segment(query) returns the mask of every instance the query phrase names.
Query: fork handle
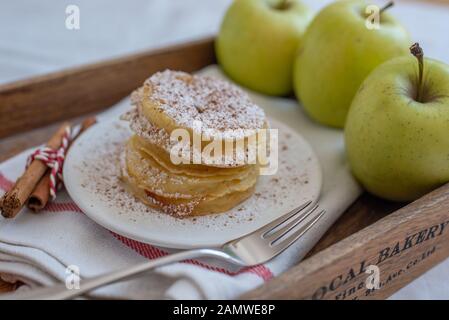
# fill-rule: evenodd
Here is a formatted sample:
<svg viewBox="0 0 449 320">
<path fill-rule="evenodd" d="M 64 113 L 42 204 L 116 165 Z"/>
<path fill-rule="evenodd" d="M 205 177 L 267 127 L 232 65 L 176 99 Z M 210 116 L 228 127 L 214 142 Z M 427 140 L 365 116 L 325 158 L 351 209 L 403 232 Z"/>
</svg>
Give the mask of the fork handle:
<svg viewBox="0 0 449 320">
<path fill-rule="evenodd" d="M 83 280 L 81 279 L 79 289 L 68 289 L 65 284 L 60 284 L 50 287 L 33 290 L 19 294 L 12 294 L 5 297 L 0 296 L 1 299 L 28 299 L 51 300 L 70 299 L 81 295 L 94 289 L 139 275 L 155 268 L 189 259 L 204 257 L 214 257 L 226 260 L 236 264 L 236 260 L 226 253 L 222 251 L 214 249 L 195 249 L 193 250 L 183 251 L 156 259 L 120 270 L 111 272 L 106 274 Z"/>
</svg>

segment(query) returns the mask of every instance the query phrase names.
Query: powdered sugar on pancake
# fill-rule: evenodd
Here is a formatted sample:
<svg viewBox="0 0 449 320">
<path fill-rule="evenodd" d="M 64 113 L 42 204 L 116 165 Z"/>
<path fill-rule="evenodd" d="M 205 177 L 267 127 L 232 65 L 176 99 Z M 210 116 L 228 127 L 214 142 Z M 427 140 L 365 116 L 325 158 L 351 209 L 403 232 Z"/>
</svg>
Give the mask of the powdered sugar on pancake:
<svg viewBox="0 0 449 320">
<path fill-rule="evenodd" d="M 229 152 L 224 152 L 221 159 L 208 153 L 204 153 L 192 145 L 174 149 L 179 142 L 170 139 L 170 133 L 152 122 L 143 112 L 144 103 L 148 98 L 152 105 L 156 105 L 158 110 L 170 118 L 181 128 L 186 128 L 201 134 L 208 140 L 222 140 L 241 141 L 257 134 L 257 131 L 268 127 L 264 111 L 250 100 L 249 96 L 239 88 L 223 80 L 205 76 L 191 75 L 184 72 L 167 70 L 156 73 L 145 81 L 143 86 L 133 92 L 131 98 L 134 109 L 126 114 L 121 118 L 130 122 L 130 127 L 135 133 L 149 142 L 160 147 L 170 154 L 173 150 L 177 150 L 178 156 L 184 159 L 201 159 L 201 164 L 218 167 L 236 167 L 248 164 L 244 161 L 252 157 L 256 151 L 252 148 L 239 149 L 235 148 Z M 196 126 L 201 122 L 201 130 Z"/>
<path fill-rule="evenodd" d="M 194 128 L 194 121 L 201 121 L 204 128 L 221 131 L 221 132 L 234 131 L 249 129 L 263 129 L 265 124 L 265 113 L 260 107 L 253 103 L 247 94 L 240 89 L 226 81 L 208 76 L 192 75 L 185 72 L 167 70 L 156 73 L 145 81 L 144 85 L 151 87 L 151 100 L 158 105 L 159 109 L 181 126 L 188 128 Z"/>
<path fill-rule="evenodd" d="M 170 139 L 170 134 L 163 128 L 158 128 L 144 116 L 141 110 L 141 106 L 137 105 L 131 110 L 121 116 L 121 119 L 129 122 L 131 130 L 136 134 L 150 143 L 160 147 L 170 154 L 170 153 L 178 142 Z M 245 149 L 241 155 L 235 147 L 232 154 L 224 154 L 222 160 L 217 162 L 217 158 L 209 157 L 209 155 L 192 147 L 188 148 L 178 149 L 178 156 L 185 159 L 194 159 L 194 153 L 198 153 L 201 158 L 202 164 L 217 167 L 238 167 L 246 164 L 244 160 L 250 157 L 250 152 L 254 152 L 258 150 Z"/>
<path fill-rule="evenodd" d="M 165 129 L 156 127 L 155 125 L 151 123 L 148 119 L 143 116 L 142 112 L 138 112 L 140 107 L 135 107 L 120 118 L 123 120 L 129 121 L 131 130 L 136 134 L 151 143 L 157 145 L 162 148 L 169 153 L 171 149 L 174 145 L 174 143 L 171 143 L 169 133 Z"/>
</svg>

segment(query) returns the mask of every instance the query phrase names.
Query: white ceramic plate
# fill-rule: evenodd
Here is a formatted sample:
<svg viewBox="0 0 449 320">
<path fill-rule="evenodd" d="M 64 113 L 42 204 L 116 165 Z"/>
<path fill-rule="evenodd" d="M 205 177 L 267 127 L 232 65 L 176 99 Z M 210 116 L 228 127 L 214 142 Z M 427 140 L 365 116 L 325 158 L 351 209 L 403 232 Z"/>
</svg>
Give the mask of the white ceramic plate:
<svg viewBox="0 0 449 320">
<path fill-rule="evenodd" d="M 97 124 L 85 132 L 71 147 L 64 165 L 64 178 L 67 191 L 79 207 L 92 219 L 107 229 L 129 238 L 154 245 L 170 248 L 182 248 L 215 247 L 253 231 L 294 208 L 310 200 L 315 202 L 319 197 L 322 180 L 321 170 L 318 160 L 309 144 L 297 133 L 278 121 L 270 120 L 271 128 L 279 128 L 279 167 L 277 173 L 271 176 L 261 176 L 256 187 L 255 195 L 235 208 L 222 214 L 180 219 L 169 216 L 142 204 L 123 189 L 119 177 L 119 154 L 131 133 L 126 122 L 116 120 Z"/>
</svg>

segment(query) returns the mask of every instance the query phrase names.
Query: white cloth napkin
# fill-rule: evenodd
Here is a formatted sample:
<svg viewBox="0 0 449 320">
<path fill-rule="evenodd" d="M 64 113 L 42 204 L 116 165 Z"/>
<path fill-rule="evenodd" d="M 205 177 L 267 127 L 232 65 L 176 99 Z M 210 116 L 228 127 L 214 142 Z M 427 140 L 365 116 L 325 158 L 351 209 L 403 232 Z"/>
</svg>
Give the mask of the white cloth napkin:
<svg viewBox="0 0 449 320">
<path fill-rule="evenodd" d="M 280 256 L 261 266 L 239 270 L 223 264 L 217 261 L 203 260 L 192 263 L 179 263 L 160 268 L 156 271 L 136 279 L 113 285 L 95 291 L 94 295 L 106 297 L 139 298 L 229 299 L 237 297 L 246 291 L 258 286 L 272 277 L 280 274 L 302 259 L 305 255 L 346 208 L 354 201 L 361 191 L 351 175 L 345 160 L 342 131 L 322 127 L 310 121 L 293 99 L 273 98 L 251 93 L 253 100 L 264 108 L 268 115 L 283 121 L 302 134 L 311 143 L 319 158 L 323 169 L 324 183 L 319 204 L 328 211 L 315 227 Z M 20 279 L 31 287 L 39 285 L 50 285 L 67 278 L 66 267 L 73 265 L 79 268 L 81 277 L 89 277 L 132 265 L 165 254 L 171 250 L 157 248 L 113 234 L 95 223 L 82 213 L 71 200 L 65 191 L 61 191 L 55 202 L 50 204 L 44 211 L 37 215 L 25 208 L 15 219 L 9 220 L 1 218 L 0 223 L 0 273 L 7 274 L 5 280 Z M 8 189 L 16 178 L 23 172 L 28 150 L 0 165 L 0 189 Z M 100 121 L 107 118 L 116 117 L 130 107 L 126 99 L 99 116 Z M 211 66 L 201 72 L 212 76 L 223 77 L 217 66 Z"/>
</svg>

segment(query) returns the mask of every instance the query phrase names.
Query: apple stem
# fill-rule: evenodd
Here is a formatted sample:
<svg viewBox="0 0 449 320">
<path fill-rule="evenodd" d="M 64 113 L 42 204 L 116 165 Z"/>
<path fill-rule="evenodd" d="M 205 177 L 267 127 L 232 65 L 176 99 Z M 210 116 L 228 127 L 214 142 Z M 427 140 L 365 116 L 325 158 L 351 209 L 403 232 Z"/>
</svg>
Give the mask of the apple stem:
<svg viewBox="0 0 449 320">
<path fill-rule="evenodd" d="M 394 4 L 394 1 L 389 1 L 385 6 L 380 9 L 379 13 L 381 14 L 388 9 L 394 6 L 395 2 Z"/>
<path fill-rule="evenodd" d="M 288 8 L 290 4 L 290 0 L 281 0 L 279 4 L 276 7 L 276 9 L 280 10 L 284 10 Z"/>
<path fill-rule="evenodd" d="M 424 54 L 423 50 L 419 45 L 419 43 L 414 43 L 410 48 L 410 50 L 411 54 L 415 56 L 417 58 L 419 67 L 418 87 L 416 100 L 419 102 L 422 102 L 423 82 L 423 80 L 424 58 L 423 60 Z"/>
</svg>

